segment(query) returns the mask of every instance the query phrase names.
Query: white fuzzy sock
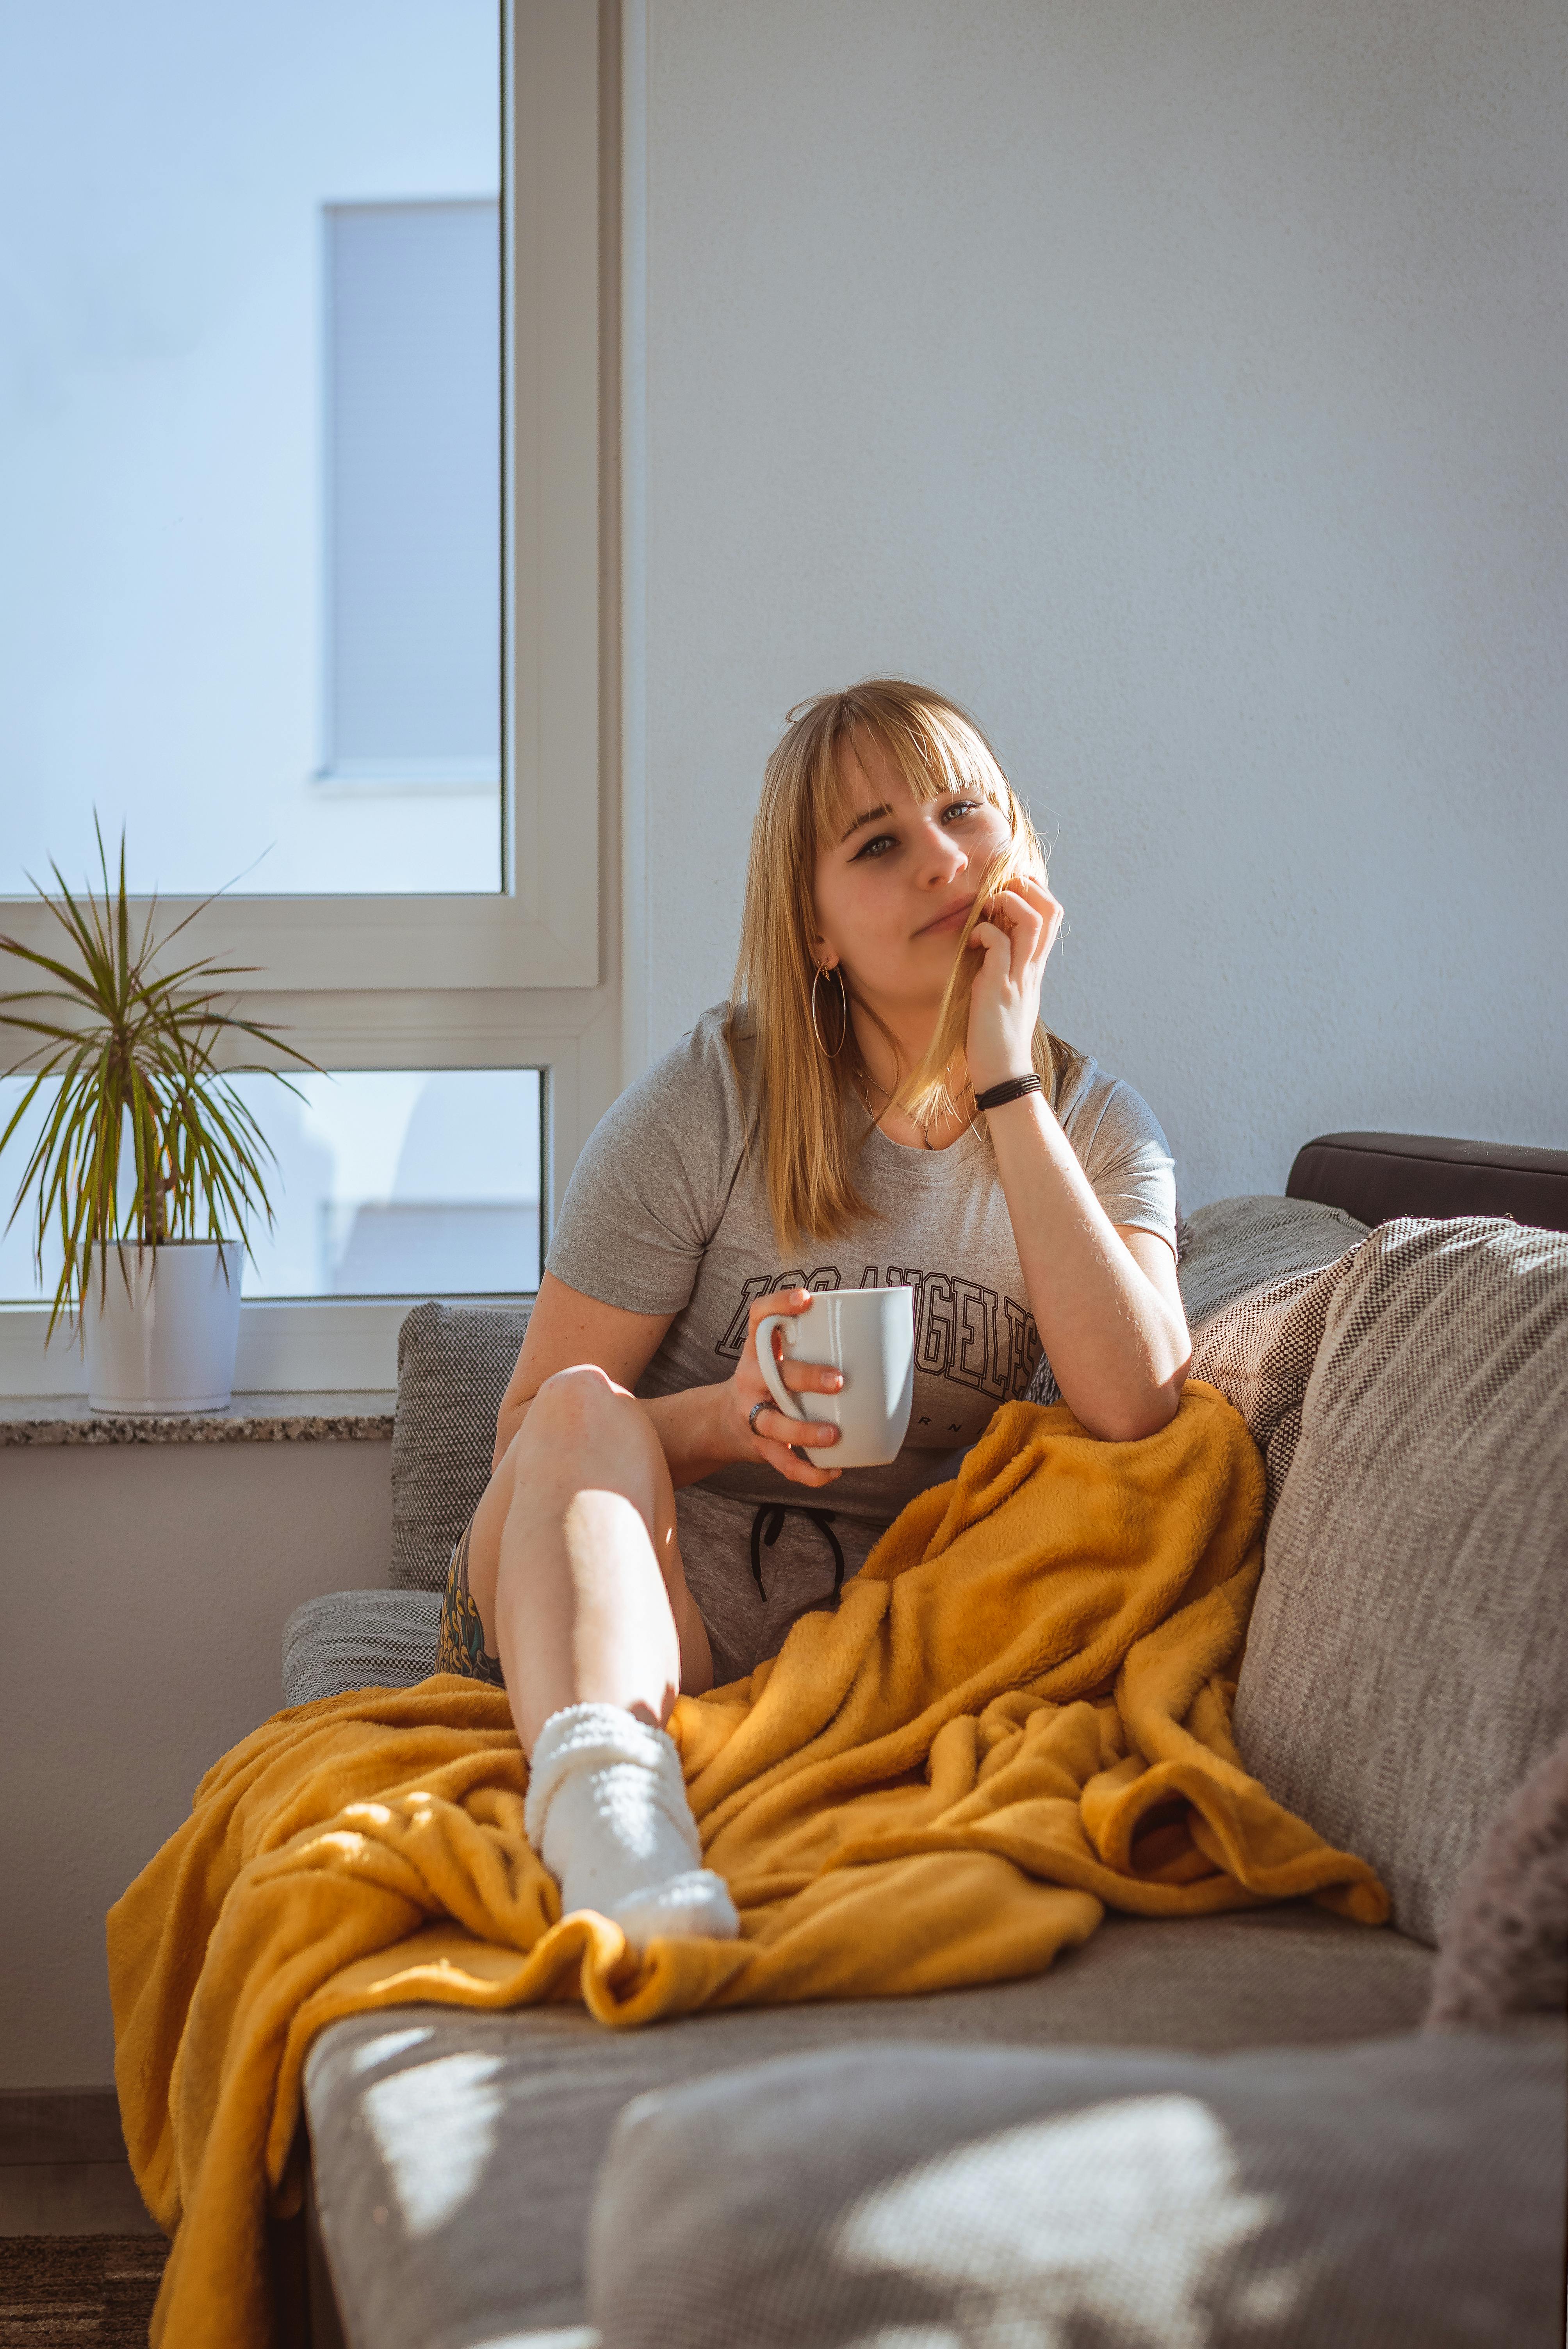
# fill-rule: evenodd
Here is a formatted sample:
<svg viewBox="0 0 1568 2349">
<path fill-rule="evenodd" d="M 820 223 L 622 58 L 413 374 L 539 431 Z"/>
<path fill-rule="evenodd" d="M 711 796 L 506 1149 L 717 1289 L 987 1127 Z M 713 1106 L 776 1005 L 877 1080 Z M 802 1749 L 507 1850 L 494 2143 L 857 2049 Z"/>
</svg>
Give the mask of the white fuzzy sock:
<svg viewBox="0 0 1568 2349">
<path fill-rule="evenodd" d="M 722 1878 L 701 1866 L 701 1847 L 673 1740 L 616 1705 L 583 1702 L 549 1717 L 532 1750 L 524 1822 L 531 1844 L 561 1885 L 563 1916 L 588 1908 L 617 1922 L 638 1949 L 657 1936 L 687 1935 L 731 1938 L 738 1932 L 738 1918 Z"/>
</svg>

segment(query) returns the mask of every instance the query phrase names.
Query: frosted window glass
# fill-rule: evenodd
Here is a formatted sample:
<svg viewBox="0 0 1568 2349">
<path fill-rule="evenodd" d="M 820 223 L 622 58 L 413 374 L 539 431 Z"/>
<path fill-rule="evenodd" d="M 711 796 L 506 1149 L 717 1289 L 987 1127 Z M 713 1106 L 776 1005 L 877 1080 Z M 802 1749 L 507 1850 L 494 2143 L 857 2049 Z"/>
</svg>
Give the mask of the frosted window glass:
<svg viewBox="0 0 1568 2349">
<path fill-rule="evenodd" d="M 497 784 L 500 773 L 500 488 L 499 212 L 493 203 L 332 206 L 326 215 L 329 388 L 330 709 L 327 773 L 342 778 Z"/>
</svg>

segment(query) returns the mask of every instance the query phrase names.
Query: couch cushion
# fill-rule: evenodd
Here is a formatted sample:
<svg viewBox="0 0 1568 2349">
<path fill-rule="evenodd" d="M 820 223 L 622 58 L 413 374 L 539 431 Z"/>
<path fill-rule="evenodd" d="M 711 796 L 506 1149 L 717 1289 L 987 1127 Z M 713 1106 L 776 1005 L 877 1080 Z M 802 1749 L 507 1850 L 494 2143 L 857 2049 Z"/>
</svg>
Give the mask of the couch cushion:
<svg viewBox="0 0 1568 2349">
<path fill-rule="evenodd" d="M 1461 1869 L 1512 1791 L 1568 1727 L 1568 1610 L 1563 1604 L 1568 1530 L 1568 1237 L 1492 1220 L 1398 1221 L 1373 1233 L 1336 1271 L 1293 1463 L 1270 1527 L 1265 1566 L 1239 1679 L 1235 1729 L 1248 1768 L 1329 1840 L 1369 1858 L 1388 1887 L 1401 1929 L 1431 1943 Z"/>
<path fill-rule="evenodd" d="M 872 2047 L 767 2064 L 643 2099 L 621 2118 L 599 2183 L 590 2234 L 588 2309 L 603 2349 L 799 2349 L 1092 2344 L 1104 2349 L 1550 2349 L 1562 2340 L 1563 2042 L 1386 2041 L 1335 2054 L 1265 2053 L 1223 2058 Z"/>
<path fill-rule="evenodd" d="M 708 2014 L 641 2032 L 608 2033 L 573 2008 L 490 2015 L 434 2007 L 400 2008 L 334 2024 L 316 2040 L 306 2064 L 305 2095 L 325 2240 L 353 2334 L 387 2349 L 465 2349 L 581 2322 L 583 2243 L 592 2183 L 620 2108 L 642 2091 L 768 2056 L 891 2039 L 955 2044 L 1170 2045 L 1188 2049 L 1336 2043 L 1414 2029 L 1427 2005 L 1432 1959 L 1410 1941 L 1296 1906 L 1233 1916 L 1157 1921 L 1115 1918 L 1040 1978 L 909 2001 L 852 2002 Z"/>
<path fill-rule="evenodd" d="M 412 1687 L 435 1671 L 441 1601 L 438 1592 L 370 1589 L 344 1591 L 307 1600 L 294 1610 L 284 1628 L 283 1683 L 284 1706 L 302 1704 L 367 1686 Z"/>
<path fill-rule="evenodd" d="M 397 1395 L 392 1448 L 392 1549 L 390 1580 L 395 1588 L 443 1589 L 452 1550 L 489 1481 L 499 1406 L 514 1368 L 531 1308 L 480 1309 L 427 1303 L 407 1315 L 399 1332 Z"/>
</svg>

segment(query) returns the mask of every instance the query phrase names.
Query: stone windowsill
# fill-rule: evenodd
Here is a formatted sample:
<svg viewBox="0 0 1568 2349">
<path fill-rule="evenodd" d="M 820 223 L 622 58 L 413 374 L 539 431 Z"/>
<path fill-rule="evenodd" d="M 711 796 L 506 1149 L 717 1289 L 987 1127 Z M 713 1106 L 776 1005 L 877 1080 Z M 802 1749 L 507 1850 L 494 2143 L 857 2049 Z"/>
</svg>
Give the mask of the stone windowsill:
<svg viewBox="0 0 1568 2349">
<path fill-rule="evenodd" d="M 394 1392 L 330 1392 L 235 1394 L 223 1411 L 190 1414 L 146 1415 L 92 1411 L 84 1396 L 0 1398 L 0 1446 L 264 1443 L 390 1440 L 393 1429 Z"/>
</svg>

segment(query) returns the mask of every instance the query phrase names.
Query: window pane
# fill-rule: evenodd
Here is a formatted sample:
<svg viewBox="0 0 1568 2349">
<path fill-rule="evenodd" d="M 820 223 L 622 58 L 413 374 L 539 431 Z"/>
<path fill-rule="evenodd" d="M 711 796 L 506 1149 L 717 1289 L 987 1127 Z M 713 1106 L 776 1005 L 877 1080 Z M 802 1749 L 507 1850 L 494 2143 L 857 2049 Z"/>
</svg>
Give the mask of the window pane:
<svg viewBox="0 0 1568 2349">
<path fill-rule="evenodd" d="M 254 1261 L 246 1263 L 242 1292 L 249 1298 L 530 1293 L 537 1288 L 542 1257 L 541 1081 L 538 1071 L 345 1071 L 295 1078 L 300 1098 L 263 1076 L 233 1081 L 266 1133 L 277 1160 L 267 1179 L 276 1217 L 271 1235 L 259 1219 L 251 1235 Z M 42 1292 L 31 1262 L 28 1209 L 0 1243 L 0 1297 L 9 1302 L 52 1296 L 60 1263 L 57 1245 L 47 1248 Z M 7 1212 L 26 1161 L 27 1136 L 19 1134 L 0 1161 Z M 0 1131 L 21 1094 L 21 1080 L 0 1079 Z M 40 1102 L 29 1123 L 35 1135 L 46 1112 Z"/>
<path fill-rule="evenodd" d="M 328 764 L 324 781 L 498 788 L 500 778 L 500 607 L 499 209 L 493 202 L 332 206 L 327 212 L 330 528 Z"/>
<path fill-rule="evenodd" d="M 497 0 L 281 0 L 261 12 L 172 0 L 59 9 L 36 1 L 0 11 L 0 199 L 12 223 L 0 334 L 0 893 L 17 893 L 54 858 L 73 877 L 88 864 L 95 804 L 112 837 L 126 823 L 137 881 L 177 894 L 237 885 L 261 894 L 494 890 L 500 886 L 499 17 Z"/>
</svg>

